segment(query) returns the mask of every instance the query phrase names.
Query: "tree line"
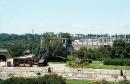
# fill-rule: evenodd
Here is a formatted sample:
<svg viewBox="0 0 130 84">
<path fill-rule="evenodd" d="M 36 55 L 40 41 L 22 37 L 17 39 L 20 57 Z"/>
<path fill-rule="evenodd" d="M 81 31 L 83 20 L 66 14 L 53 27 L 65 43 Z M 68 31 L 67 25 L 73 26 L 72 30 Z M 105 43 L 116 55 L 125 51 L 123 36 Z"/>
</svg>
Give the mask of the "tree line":
<svg viewBox="0 0 130 84">
<path fill-rule="evenodd" d="M 84 47 L 80 48 L 78 51 L 73 49 L 72 42 L 75 39 L 70 35 L 72 34 L 67 33 L 63 33 L 57 34 L 46 32 L 48 33 L 43 33 L 42 35 L 34 34 L 25 34 L 21 35 L 13 34 L 0 34 L 0 48 L 3 48 L 8 49 L 9 53 L 11 57 L 16 57 L 21 56 L 27 54 L 34 54 L 36 58 L 41 59 L 50 56 L 60 56 L 66 58 L 67 58 L 68 55 L 74 55 L 72 56 L 80 59 L 83 60 L 92 60 L 103 61 L 104 64 L 123 65 L 130 65 L 130 63 L 126 63 L 126 61 L 129 62 L 130 56 L 130 43 L 128 43 L 123 39 L 122 38 L 118 39 L 115 40 L 112 46 L 106 45 L 103 46 L 99 48 L 92 49 L 88 49 Z M 60 38 L 67 38 L 67 46 L 65 46 L 63 42 L 62 42 Z"/>
<path fill-rule="evenodd" d="M 39 59 L 41 59 L 48 56 L 55 56 L 68 57 L 66 56 L 70 53 L 69 50 L 72 46 L 71 44 L 72 40 L 72 38 L 70 34 L 68 33 L 64 33 L 56 34 L 49 32 L 47 32 L 40 35 L 36 34 L 24 34 L 20 35 L 14 34 L 0 34 L 0 48 L 2 48 L 7 49 L 11 57 L 16 57 L 21 56 L 27 54 L 33 54 Z M 67 44 L 64 44 L 67 46 L 64 46 L 60 38 L 64 38 L 67 39 Z"/>
</svg>

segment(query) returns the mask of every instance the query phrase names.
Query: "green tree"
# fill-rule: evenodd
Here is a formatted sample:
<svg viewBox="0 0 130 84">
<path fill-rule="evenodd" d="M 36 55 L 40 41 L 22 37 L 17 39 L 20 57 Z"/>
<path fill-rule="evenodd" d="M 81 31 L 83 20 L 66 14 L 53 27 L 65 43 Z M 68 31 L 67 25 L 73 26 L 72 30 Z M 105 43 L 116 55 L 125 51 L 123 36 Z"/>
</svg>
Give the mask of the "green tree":
<svg viewBox="0 0 130 84">
<path fill-rule="evenodd" d="M 36 53 L 36 48 L 37 50 L 38 44 L 36 43 L 30 42 L 26 47 L 26 49 L 30 51 L 29 53 L 34 54 Z"/>
<path fill-rule="evenodd" d="M 124 58 L 125 57 L 126 49 L 126 42 L 125 41 L 121 39 L 118 39 L 114 41 L 112 51 L 112 55 L 111 53 L 112 58 Z"/>
<path fill-rule="evenodd" d="M 72 53 L 70 52 L 74 49 L 73 48 L 72 44 L 73 38 L 70 33 L 65 33 L 61 32 L 60 34 L 59 32 L 59 37 L 62 38 L 66 38 L 67 40 L 67 44 L 66 49 L 67 47 L 67 53 L 70 54 Z"/>
<path fill-rule="evenodd" d="M 125 52 L 124 50 L 125 58 L 130 58 L 130 43 L 126 43 Z"/>
<path fill-rule="evenodd" d="M 94 49 L 88 49 L 87 54 L 88 59 L 92 59 L 95 60 L 96 58 L 95 59 Z"/>
<path fill-rule="evenodd" d="M 79 57 L 81 59 L 85 59 L 87 56 L 87 48 L 83 47 L 81 48 L 77 51 L 78 58 Z"/>
<path fill-rule="evenodd" d="M 67 55 L 67 51 L 65 47 L 63 47 L 63 45 L 60 40 L 60 39 L 56 37 L 56 36 L 49 33 L 44 33 L 42 39 L 42 41 L 40 47 L 40 51 L 42 52 L 39 52 L 43 54 L 39 56 L 41 57 L 37 57 L 40 58 L 44 58 L 48 56 L 59 56 L 66 57 Z"/>
<path fill-rule="evenodd" d="M 16 57 L 24 55 L 24 50 L 25 50 L 24 46 L 17 42 L 14 43 L 10 46 L 9 46 L 8 50 L 11 57 Z"/>
</svg>

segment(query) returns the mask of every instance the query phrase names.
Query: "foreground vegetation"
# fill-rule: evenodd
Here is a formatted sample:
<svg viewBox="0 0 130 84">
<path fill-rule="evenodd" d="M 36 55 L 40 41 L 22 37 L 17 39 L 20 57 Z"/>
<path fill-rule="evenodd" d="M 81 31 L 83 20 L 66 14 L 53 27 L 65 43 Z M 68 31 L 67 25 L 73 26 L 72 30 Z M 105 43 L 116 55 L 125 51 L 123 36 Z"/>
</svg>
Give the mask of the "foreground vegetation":
<svg viewBox="0 0 130 84">
<path fill-rule="evenodd" d="M 11 78 L 6 80 L 0 81 L 0 84 L 66 84 L 66 79 L 65 79 L 61 76 L 59 76 L 55 74 L 49 74 L 51 75 L 46 75 L 42 77 L 34 78 Z"/>
<path fill-rule="evenodd" d="M 104 80 L 100 81 L 96 81 L 84 80 L 66 80 L 60 76 L 54 74 L 52 75 L 45 75 L 44 77 L 32 78 L 12 78 L 5 80 L 1 81 L 3 80 L 0 80 L 0 84 L 130 84 L 130 82 L 126 80 L 117 82 L 109 82 Z"/>
<path fill-rule="evenodd" d="M 104 80 L 100 81 L 94 81 L 82 80 L 67 80 L 67 84 L 130 84 L 130 81 L 124 80 L 125 81 L 113 82 L 109 82 Z"/>
</svg>

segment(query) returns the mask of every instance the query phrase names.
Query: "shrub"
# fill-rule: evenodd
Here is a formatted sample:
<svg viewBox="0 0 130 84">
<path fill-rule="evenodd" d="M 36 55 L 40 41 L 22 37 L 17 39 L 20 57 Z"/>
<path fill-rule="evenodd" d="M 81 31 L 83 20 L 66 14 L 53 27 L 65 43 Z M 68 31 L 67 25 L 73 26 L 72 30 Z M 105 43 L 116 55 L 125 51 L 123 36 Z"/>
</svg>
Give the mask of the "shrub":
<svg viewBox="0 0 130 84">
<path fill-rule="evenodd" d="M 115 65 L 126 66 L 130 66 L 130 59 L 123 59 L 117 58 L 113 59 L 111 58 L 107 58 L 103 60 L 103 64 L 106 65 Z"/>
<path fill-rule="evenodd" d="M 56 74 L 52 74 L 50 75 L 45 75 L 44 77 L 40 78 L 41 80 L 44 79 L 43 83 L 44 82 L 46 84 L 66 84 L 66 83 L 65 79 L 61 76 L 59 76 Z"/>
<path fill-rule="evenodd" d="M 42 77 L 34 78 L 19 78 L 13 77 L 15 78 L 10 78 L 6 80 L 1 81 L 0 84 L 66 84 L 66 80 L 62 77 L 57 75 L 58 74 L 49 74 L 51 75 L 46 75 Z"/>
</svg>

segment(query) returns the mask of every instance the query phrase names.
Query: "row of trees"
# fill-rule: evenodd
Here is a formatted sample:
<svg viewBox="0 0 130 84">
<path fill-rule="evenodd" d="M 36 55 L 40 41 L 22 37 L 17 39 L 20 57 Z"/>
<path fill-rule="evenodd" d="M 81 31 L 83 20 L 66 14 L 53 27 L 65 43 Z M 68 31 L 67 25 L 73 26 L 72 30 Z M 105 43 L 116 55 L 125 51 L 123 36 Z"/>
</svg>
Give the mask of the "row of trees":
<svg viewBox="0 0 130 84">
<path fill-rule="evenodd" d="M 90 59 L 94 60 L 103 61 L 105 59 L 109 58 L 113 59 L 120 58 L 118 59 L 126 58 L 130 58 L 130 43 L 128 43 L 124 40 L 120 39 L 115 40 L 113 44 L 113 46 L 108 46 L 110 45 L 99 47 L 101 48 L 93 49 L 88 49 L 84 47 L 77 51 L 74 50 L 72 46 L 72 43 L 73 39 L 69 33 L 61 33 L 57 35 L 53 33 L 45 33 L 42 35 L 33 34 L 35 35 L 30 34 L 20 35 L 11 34 L 13 35 L 7 34 L 0 34 L 1 39 L 0 40 L 0 44 L 1 48 L 5 48 L 9 50 L 10 56 L 14 57 L 21 56 L 27 53 L 27 51 L 29 51 L 28 53 L 30 53 L 35 54 L 36 58 L 40 59 L 44 58 L 48 56 L 56 56 L 67 57 L 67 55 L 72 54 L 71 51 L 73 51 L 75 56 L 81 59 Z M 61 38 L 66 38 L 67 40 L 67 44 L 66 48 L 63 44 L 65 43 L 62 43 Z"/>
<path fill-rule="evenodd" d="M 7 49 L 8 50 L 11 57 L 16 57 L 21 56 L 25 54 L 31 53 L 35 53 L 35 51 L 40 42 L 41 35 L 36 34 L 32 35 L 34 34 L 25 34 L 21 35 L 13 34 L 6 34 L 2 33 L 4 34 L 0 34 L 0 39 L 1 37 L 0 42 L 0 48 Z"/>
<path fill-rule="evenodd" d="M 111 55 L 111 46 L 101 46 L 103 47 L 92 49 L 88 49 L 85 47 L 80 48 L 79 50 L 74 52 L 74 55 L 81 59 L 89 59 L 101 61 L 105 58 L 108 57 L 112 56 Z"/>
<path fill-rule="evenodd" d="M 16 57 L 21 56 L 25 54 L 35 54 L 38 59 L 41 59 L 48 56 L 55 56 L 68 57 L 66 56 L 70 53 L 69 50 L 72 46 L 71 43 L 73 39 L 72 38 L 70 34 L 68 33 L 61 33 L 57 35 L 58 34 L 50 33 L 44 33 L 43 35 L 31 34 L 20 35 L 12 34 L 0 34 L 1 39 L 0 40 L 0 44 L 1 42 L 0 46 L 1 48 L 5 48 L 8 49 L 9 53 L 11 57 Z M 61 39 L 62 38 L 66 38 L 67 40 L 67 44 L 66 44 L 67 46 L 65 47 L 62 42 Z"/>
<path fill-rule="evenodd" d="M 24 34 L 20 35 L 14 34 L 8 34 L 2 33 L 4 34 L 0 34 L 0 39 L 1 37 L 0 42 L 0 48 L 4 48 L 8 49 L 10 46 L 11 45 L 12 45 L 17 42 L 17 43 L 21 44 L 21 46 L 28 48 L 29 48 L 32 43 L 34 43 L 39 44 L 40 42 L 41 35 L 35 34 Z"/>
</svg>

